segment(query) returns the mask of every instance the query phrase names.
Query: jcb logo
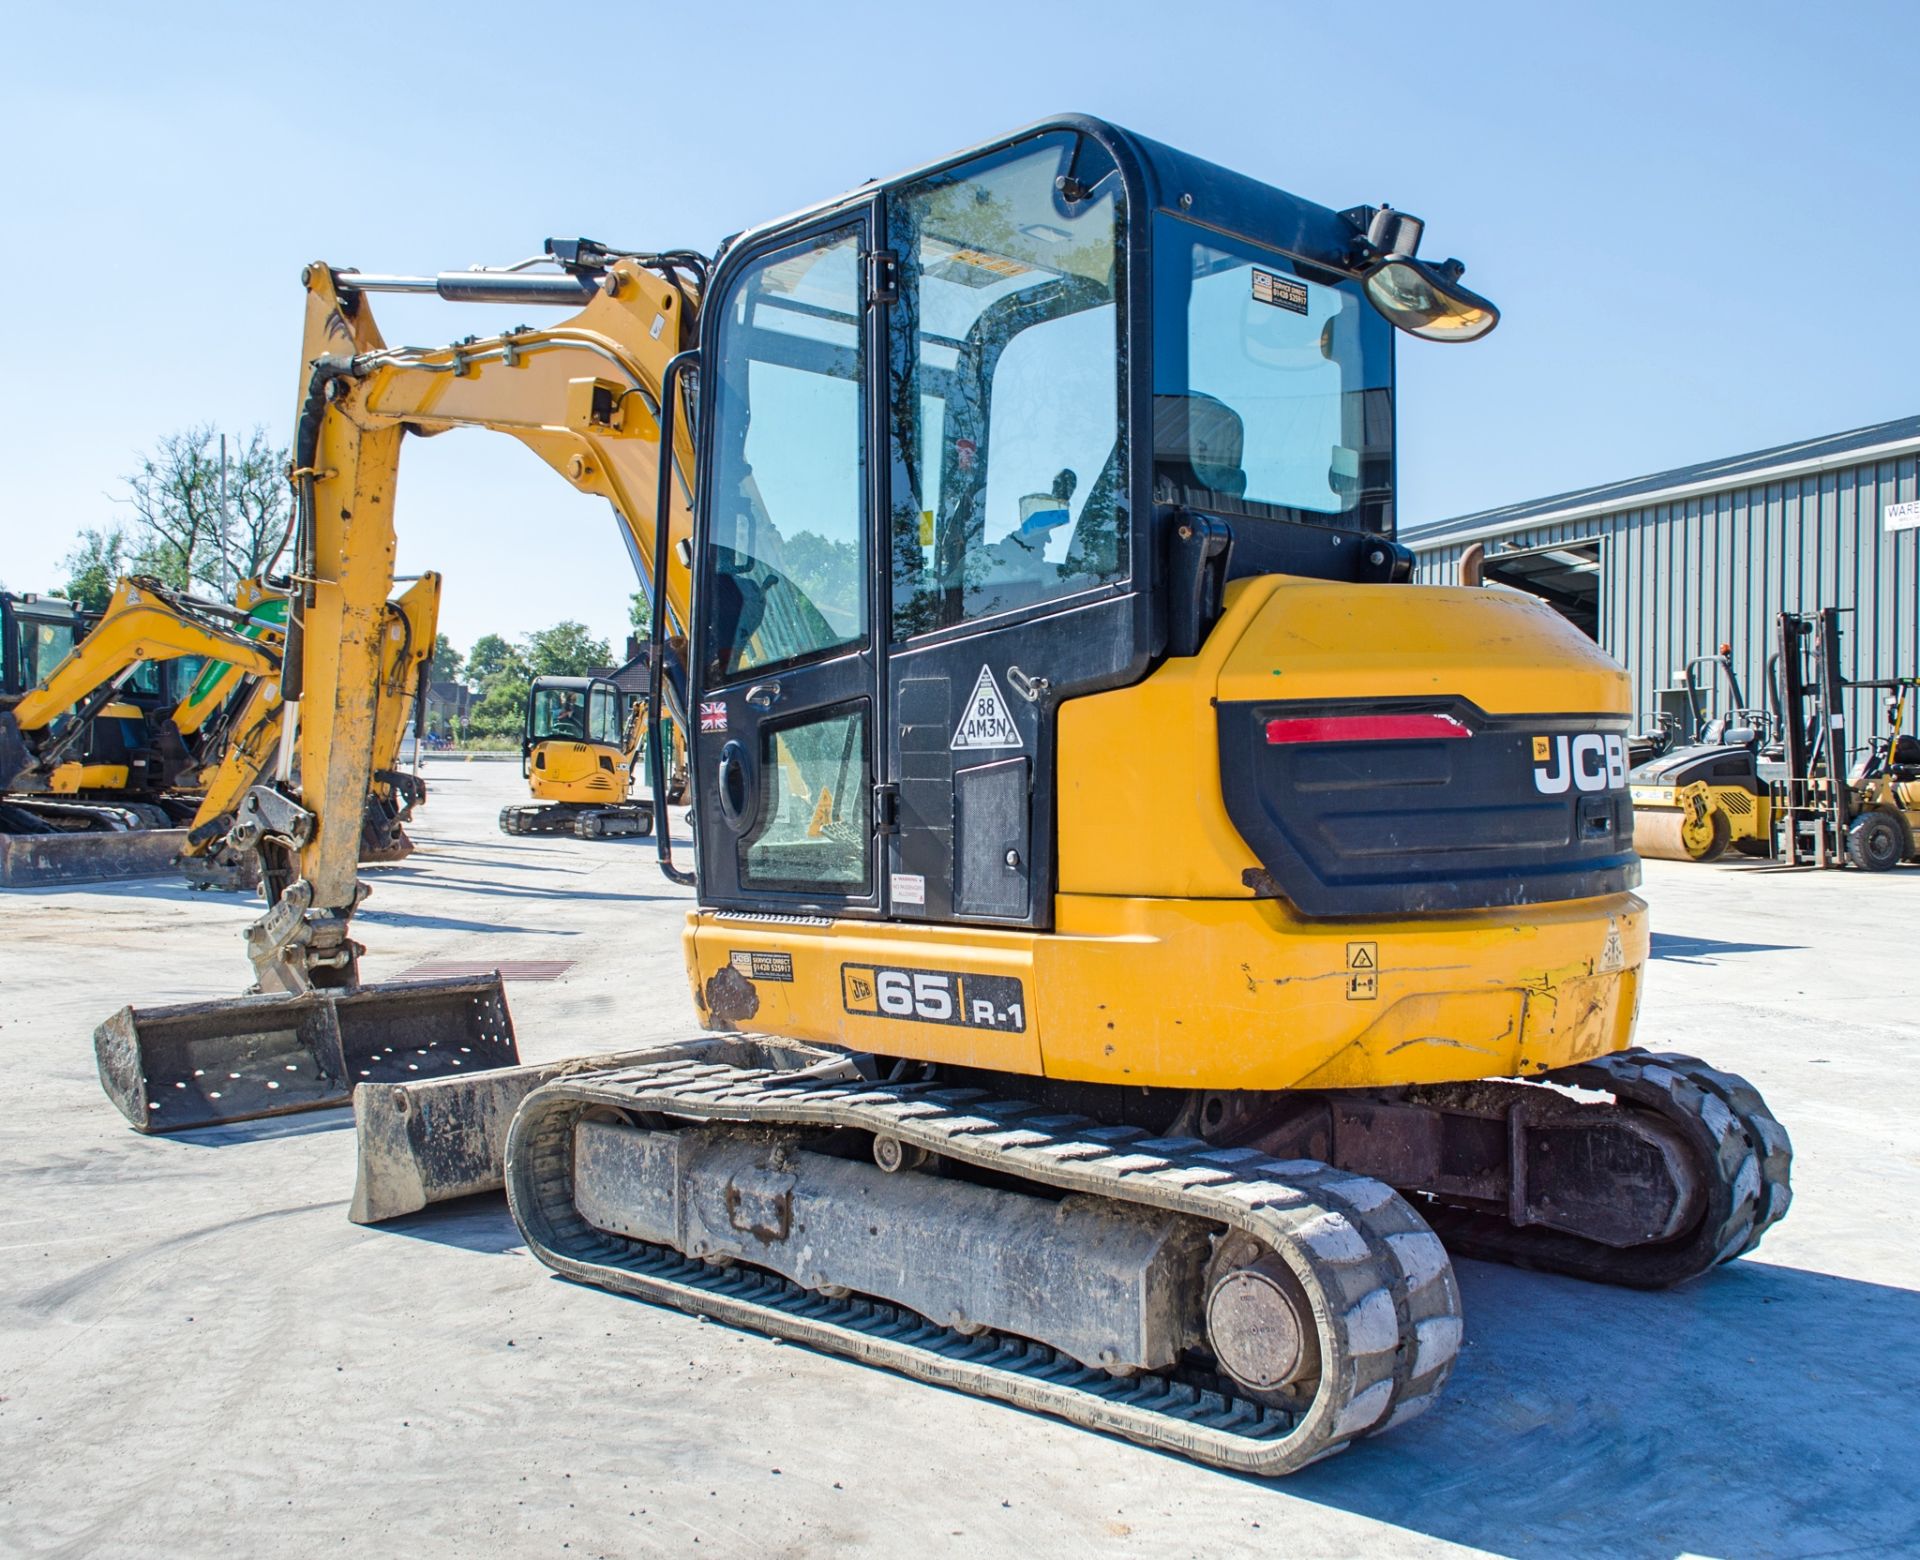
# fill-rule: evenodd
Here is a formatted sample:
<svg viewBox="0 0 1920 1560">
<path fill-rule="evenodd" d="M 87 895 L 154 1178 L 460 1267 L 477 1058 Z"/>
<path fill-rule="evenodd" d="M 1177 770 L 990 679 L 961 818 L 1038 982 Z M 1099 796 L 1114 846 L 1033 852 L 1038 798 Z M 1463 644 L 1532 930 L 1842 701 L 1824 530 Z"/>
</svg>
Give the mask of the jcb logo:
<svg viewBox="0 0 1920 1560">
<path fill-rule="evenodd" d="M 1625 787 L 1627 772 L 1626 738 L 1618 734 L 1585 733 L 1574 736 L 1536 736 L 1532 739 L 1533 779 L 1537 790 L 1546 795 L 1562 794 L 1572 788 L 1586 793 Z"/>
</svg>

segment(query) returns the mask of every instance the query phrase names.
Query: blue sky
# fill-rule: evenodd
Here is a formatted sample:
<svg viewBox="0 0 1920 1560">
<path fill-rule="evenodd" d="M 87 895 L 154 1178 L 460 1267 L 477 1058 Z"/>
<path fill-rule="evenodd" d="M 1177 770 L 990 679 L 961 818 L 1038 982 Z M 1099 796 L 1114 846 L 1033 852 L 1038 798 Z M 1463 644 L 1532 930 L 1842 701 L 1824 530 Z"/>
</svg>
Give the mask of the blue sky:
<svg viewBox="0 0 1920 1560">
<path fill-rule="evenodd" d="M 725 233 L 1060 109 L 1091 111 L 1332 206 L 1387 200 L 1428 220 L 1425 255 L 1458 255 L 1505 314 L 1499 331 L 1472 348 L 1404 344 L 1400 355 L 1402 524 L 1915 413 L 1920 314 L 1907 303 L 1920 237 L 1914 170 L 1920 6 L 1753 3 L 1416 6 L 1082 4 L 609 6 L 453 5 L 334 8 L 186 4 L 11 7 L 0 57 L 0 204 L 9 237 L 0 248 L 0 580 L 13 590 L 52 586 L 76 529 L 113 519 L 122 476 L 160 435 L 199 421 L 291 431 L 304 261 L 424 272 L 521 259 L 550 234 L 709 250 Z M 413 443 L 401 472 L 401 568 L 439 567 L 449 578 L 443 625 L 463 647 L 487 630 L 517 634 L 571 615 L 617 637 L 632 577 L 604 506 L 579 500 L 514 444 L 472 433 Z M 437 342 L 503 323 L 498 312 L 381 299 L 388 339 Z"/>
</svg>

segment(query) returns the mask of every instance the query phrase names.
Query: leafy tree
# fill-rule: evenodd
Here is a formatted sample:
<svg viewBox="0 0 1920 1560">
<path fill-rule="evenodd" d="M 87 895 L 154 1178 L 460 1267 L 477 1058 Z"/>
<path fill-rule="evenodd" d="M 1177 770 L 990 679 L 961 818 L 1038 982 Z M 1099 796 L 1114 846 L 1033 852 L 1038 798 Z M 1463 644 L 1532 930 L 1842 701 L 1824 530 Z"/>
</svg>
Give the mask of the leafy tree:
<svg viewBox="0 0 1920 1560">
<path fill-rule="evenodd" d="M 649 594 L 644 591 L 633 593 L 630 599 L 630 626 L 633 631 L 643 637 L 651 631 L 651 603 Z"/>
<path fill-rule="evenodd" d="M 468 680 L 483 691 L 502 676 L 512 676 L 524 682 L 530 676 L 525 657 L 519 648 L 499 635 L 487 634 L 477 640 L 465 660 Z"/>
<path fill-rule="evenodd" d="M 526 636 L 526 660 L 534 676 L 582 676 L 609 664 L 612 655 L 607 640 L 593 637 L 585 625 L 576 621 L 569 620 Z"/>
<path fill-rule="evenodd" d="M 487 684 L 483 696 L 470 710 L 469 731 L 476 736 L 518 736 L 523 729 L 525 706 L 530 684 L 523 675 L 501 675 Z"/>
<path fill-rule="evenodd" d="M 79 544 L 63 559 L 68 574 L 66 596 L 84 610 L 103 611 L 119 578 L 128 572 L 128 540 L 125 530 L 117 524 L 103 527 L 83 529 L 79 534 Z"/>
<path fill-rule="evenodd" d="M 460 680 L 466 659 L 452 646 L 448 636 L 442 633 L 437 636 L 431 667 L 431 679 L 437 682 L 455 682 Z"/>
<path fill-rule="evenodd" d="M 132 543 L 144 572 L 152 573 L 178 588 L 207 587 L 224 597 L 241 578 L 261 572 L 270 562 L 287 531 L 291 500 L 285 477 L 286 451 L 272 444 L 258 426 L 247 437 L 224 440 L 213 425 L 203 424 L 164 437 L 127 478 L 127 502 L 133 511 Z"/>
</svg>

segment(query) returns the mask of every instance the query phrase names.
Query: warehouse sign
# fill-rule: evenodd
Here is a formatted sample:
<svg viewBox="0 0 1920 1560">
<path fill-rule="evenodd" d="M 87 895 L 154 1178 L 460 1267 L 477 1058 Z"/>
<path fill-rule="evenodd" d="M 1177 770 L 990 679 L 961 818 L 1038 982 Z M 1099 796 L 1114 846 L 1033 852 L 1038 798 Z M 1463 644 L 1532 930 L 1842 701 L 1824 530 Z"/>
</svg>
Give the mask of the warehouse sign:
<svg viewBox="0 0 1920 1560">
<path fill-rule="evenodd" d="M 1886 505 L 1883 510 L 1884 529 L 1890 532 L 1911 529 L 1920 529 L 1920 500 Z"/>
</svg>

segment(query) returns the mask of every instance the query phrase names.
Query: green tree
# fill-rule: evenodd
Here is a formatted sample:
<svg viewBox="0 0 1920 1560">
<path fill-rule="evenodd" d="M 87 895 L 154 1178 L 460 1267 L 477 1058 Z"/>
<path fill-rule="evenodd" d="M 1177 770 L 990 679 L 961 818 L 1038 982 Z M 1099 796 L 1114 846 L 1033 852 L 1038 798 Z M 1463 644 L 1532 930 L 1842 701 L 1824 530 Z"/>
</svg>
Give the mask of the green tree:
<svg viewBox="0 0 1920 1560">
<path fill-rule="evenodd" d="M 437 636 L 431 669 L 431 679 L 438 682 L 454 682 L 460 680 L 466 659 L 452 646 L 448 636 L 442 633 Z"/>
<path fill-rule="evenodd" d="M 550 628 L 526 635 L 526 662 L 535 676 L 583 676 L 610 663 L 611 651 L 607 640 L 593 637 L 585 625 L 569 619 Z"/>
<path fill-rule="evenodd" d="M 644 637 L 651 631 L 651 602 L 649 593 L 642 591 L 633 593 L 630 599 L 630 627 L 636 633 Z"/>
<path fill-rule="evenodd" d="M 65 594 L 84 611 L 103 611 L 119 578 L 128 572 L 128 539 L 124 528 L 116 524 L 103 527 L 83 529 L 79 534 L 79 544 L 63 559 L 68 575 Z"/>
<path fill-rule="evenodd" d="M 495 681 L 503 676 L 512 676 L 524 682 L 529 676 L 526 659 L 520 649 L 501 636 L 488 633 L 476 641 L 466 659 L 466 670 L 469 681 L 484 692 Z"/>
<path fill-rule="evenodd" d="M 526 702 L 530 684 L 524 676 L 508 674 L 497 677 L 487 684 L 483 696 L 470 710 L 469 729 L 476 736 L 519 736 L 523 729 Z"/>
<path fill-rule="evenodd" d="M 142 568 L 178 588 L 210 587 L 218 595 L 229 595 L 239 580 L 267 568 L 286 534 L 291 502 L 285 475 L 288 454 L 257 427 L 248 436 L 228 438 L 205 423 L 163 437 L 127 479 L 127 502 L 133 511 L 132 542 Z"/>
</svg>

